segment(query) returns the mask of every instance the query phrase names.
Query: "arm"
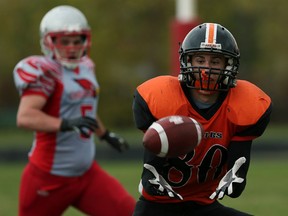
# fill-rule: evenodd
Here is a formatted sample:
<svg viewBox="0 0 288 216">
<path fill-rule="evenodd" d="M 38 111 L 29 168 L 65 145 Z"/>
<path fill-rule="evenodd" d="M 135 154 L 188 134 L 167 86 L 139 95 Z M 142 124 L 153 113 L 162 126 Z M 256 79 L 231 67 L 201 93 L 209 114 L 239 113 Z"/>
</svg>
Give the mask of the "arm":
<svg viewBox="0 0 288 216">
<path fill-rule="evenodd" d="M 17 117 L 17 125 L 19 128 L 23 128 L 32 130 L 37 131 L 46 132 L 69 131 L 74 130 L 82 134 L 86 138 L 90 137 L 89 131 L 94 131 L 94 129 L 98 127 L 98 123 L 94 119 L 87 117 L 81 117 L 73 119 L 62 119 L 48 115 L 42 110 L 45 105 L 47 101 L 46 97 L 39 95 L 29 95 L 21 97 L 21 98 L 18 110 Z"/>
<path fill-rule="evenodd" d="M 95 134 L 101 139 L 99 140 L 104 140 L 113 148 L 119 152 L 122 152 L 128 149 L 129 149 L 129 145 L 126 140 L 117 134 L 113 132 L 111 132 L 106 128 L 98 115 L 97 114 L 96 119 L 98 124 L 98 128 L 95 129 Z"/>
<path fill-rule="evenodd" d="M 47 99 L 43 96 L 39 95 L 28 95 L 21 97 L 21 98 L 18 109 L 17 116 L 17 125 L 19 128 L 23 128 L 37 131 L 48 132 L 55 132 L 60 130 L 61 120 L 61 119 L 47 115 L 44 111 L 43 113 L 42 109 L 46 103 Z"/>
<path fill-rule="evenodd" d="M 228 150 L 228 170 L 219 183 L 215 191 L 210 195 L 210 200 L 215 198 L 222 199 L 225 194 L 233 198 L 239 197 L 244 190 L 246 185 L 246 176 L 249 168 L 250 160 L 250 154 L 252 141 L 246 141 L 236 142 L 234 141 L 230 143 Z"/>
<path fill-rule="evenodd" d="M 96 115 L 96 120 L 98 123 L 98 128 L 95 129 L 95 133 L 100 139 L 105 134 L 107 130 L 105 126 L 102 121 L 98 115 Z"/>
<path fill-rule="evenodd" d="M 183 198 L 180 194 L 176 193 L 163 177 L 162 175 L 158 173 L 166 163 L 167 163 L 166 158 L 162 158 L 154 156 L 154 155 L 146 150 L 144 150 L 144 161 L 147 163 L 144 163 L 144 170 L 143 170 L 141 183 L 145 190 L 150 191 L 149 193 L 154 194 L 158 196 L 160 195 L 178 199 L 183 200 Z M 133 106 L 132 106 L 134 118 L 135 123 L 137 128 L 145 132 L 150 125 L 156 120 L 150 111 L 148 106 L 146 102 L 142 97 L 136 89 L 134 95 Z"/>
<path fill-rule="evenodd" d="M 233 198 L 239 197 L 244 190 L 246 185 L 246 178 L 248 171 L 250 163 L 250 156 L 252 141 L 247 141 L 237 142 L 235 141 L 230 143 L 228 150 L 228 170 L 232 169 L 233 166 L 236 160 L 242 157 L 245 157 L 246 161 L 245 162 L 239 169 L 236 174 L 239 177 L 244 179 L 245 180 L 241 183 L 231 185 L 233 186 L 233 190 L 232 194 L 228 195 L 229 196 Z"/>
<path fill-rule="evenodd" d="M 246 185 L 246 178 L 248 171 L 250 163 L 250 156 L 252 143 L 252 139 L 251 141 L 232 141 L 229 146 L 228 151 L 228 170 L 230 170 L 237 159 L 241 157 L 245 157 L 246 158 L 246 162 L 240 167 L 236 174 L 241 178 L 245 179 L 244 180 L 241 184 L 233 184 L 233 193 L 227 196 L 229 196 L 233 198 L 239 197 L 244 190 Z M 271 103 L 267 110 L 261 117 L 257 122 L 257 123 L 238 133 L 239 136 L 254 136 L 258 137 L 262 135 L 264 132 L 270 120 L 270 117 L 272 109 L 272 105 Z"/>
<path fill-rule="evenodd" d="M 252 140 L 248 141 L 231 141 L 228 150 L 228 171 L 225 175 L 221 180 L 216 190 L 210 197 L 212 200 L 216 197 L 221 199 L 225 194 L 233 198 L 239 197 L 244 190 L 246 185 L 246 178 L 249 167 L 250 161 L 250 154 L 251 150 Z M 270 120 L 270 116 L 272 109 L 272 103 L 259 119 L 256 124 L 248 127 L 242 127 L 236 135 L 239 137 L 258 137 L 262 135 L 266 128 Z M 245 162 L 241 161 L 235 162 L 241 158 L 245 158 Z"/>
</svg>

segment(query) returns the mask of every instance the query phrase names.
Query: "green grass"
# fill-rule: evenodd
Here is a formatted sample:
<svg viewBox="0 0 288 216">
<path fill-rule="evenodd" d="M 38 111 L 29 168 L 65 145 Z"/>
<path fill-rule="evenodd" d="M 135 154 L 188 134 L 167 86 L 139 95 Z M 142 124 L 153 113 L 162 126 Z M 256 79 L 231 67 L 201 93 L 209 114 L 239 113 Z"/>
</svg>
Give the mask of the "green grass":
<svg viewBox="0 0 288 216">
<path fill-rule="evenodd" d="M 238 209 L 249 212 L 255 215 L 264 216 L 269 216 L 273 215 L 282 216 L 287 215 L 288 208 L 287 201 L 288 188 L 287 186 L 288 174 L 287 170 L 288 166 L 288 159 L 276 159 L 258 158 L 252 160 L 248 178 L 248 183 L 244 192 L 240 198 L 234 199 L 227 197 L 223 199 L 222 203 Z M 17 215 L 18 189 L 19 181 L 22 169 L 24 164 L 9 163 L 0 165 L 1 174 L 0 201 L 0 215 L 11 216 Z M 109 161 L 111 162 L 101 161 L 100 164 L 112 175 L 116 177 L 135 198 L 139 196 L 137 190 L 142 167 L 141 161 Z M 83 216 L 83 214 L 73 208 L 69 208 L 65 213 L 64 216 Z"/>
<path fill-rule="evenodd" d="M 252 160 L 249 171 L 248 176 L 246 189 L 240 197 L 236 199 L 232 199 L 225 197 L 223 200 L 223 204 L 231 206 L 251 213 L 255 215 L 268 216 L 274 215 L 281 216 L 287 215 L 288 208 L 287 204 L 288 198 L 287 199 L 288 189 L 287 185 L 288 175 L 287 169 L 288 167 L 288 159 L 270 159 L 264 158 L 262 159 Z"/>
</svg>

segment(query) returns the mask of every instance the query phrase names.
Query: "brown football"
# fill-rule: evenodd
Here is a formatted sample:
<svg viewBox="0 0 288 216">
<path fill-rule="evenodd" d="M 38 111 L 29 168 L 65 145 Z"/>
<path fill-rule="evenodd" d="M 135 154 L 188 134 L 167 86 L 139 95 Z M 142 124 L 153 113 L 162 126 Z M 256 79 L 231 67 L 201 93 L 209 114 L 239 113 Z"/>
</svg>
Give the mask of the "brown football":
<svg viewBox="0 0 288 216">
<path fill-rule="evenodd" d="M 143 137 L 143 144 L 146 149 L 160 157 L 177 157 L 182 156 L 192 151 L 196 146 L 200 144 L 204 133 L 202 125 L 194 119 L 190 117 L 177 115 L 169 116 L 160 119 L 155 122 L 148 128 Z"/>
</svg>

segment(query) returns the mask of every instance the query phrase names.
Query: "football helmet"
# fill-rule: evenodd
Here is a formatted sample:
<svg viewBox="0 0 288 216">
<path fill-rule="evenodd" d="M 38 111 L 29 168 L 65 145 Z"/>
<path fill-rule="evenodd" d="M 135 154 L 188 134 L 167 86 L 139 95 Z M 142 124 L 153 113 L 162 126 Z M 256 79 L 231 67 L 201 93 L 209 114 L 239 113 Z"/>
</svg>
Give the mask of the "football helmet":
<svg viewBox="0 0 288 216">
<path fill-rule="evenodd" d="M 89 54 L 89 50 L 91 45 L 91 32 L 86 18 L 82 12 L 76 8 L 66 5 L 58 6 L 48 11 L 42 19 L 40 25 L 40 41 L 41 49 L 44 55 L 49 56 L 57 61 L 64 66 L 71 69 L 76 68 L 79 62 L 81 62 L 85 56 Z M 71 45 L 64 46 L 60 45 L 55 42 L 57 38 L 65 37 L 66 36 L 80 36 L 81 40 L 80 46 L 79 43 L 76 48 Z M 72 58 L 67 54 L 62 53 L 67 53 L 72 49 L 77 49 L 76 55 Z"/>
<path fill-rule="evenodd" d="M 190 88 L 211 91 L 227 91 L 228 89 L 236 86 L 236 82 L 239 66 L 240 52 L 235 39 L 231 33 L 224 27 L 215 23 L 204 23 L 195 27 L 187 34 L 182 43 L 179 50 L 180 58 L 179 56 L 180 64 L 180 73 L 178 77 L 179 81 L 186 84 L 186 86 Z M 192 56 L 197 53 L 210 53 L 224 56 L 226 61 L 226 67 L 222 69 L 218 69 L 209 67 L 197 67 L 192 65 Z M 219 75 L 216 81 L 209 83 L 210 77 L 212 74 Z"/>
</svg>

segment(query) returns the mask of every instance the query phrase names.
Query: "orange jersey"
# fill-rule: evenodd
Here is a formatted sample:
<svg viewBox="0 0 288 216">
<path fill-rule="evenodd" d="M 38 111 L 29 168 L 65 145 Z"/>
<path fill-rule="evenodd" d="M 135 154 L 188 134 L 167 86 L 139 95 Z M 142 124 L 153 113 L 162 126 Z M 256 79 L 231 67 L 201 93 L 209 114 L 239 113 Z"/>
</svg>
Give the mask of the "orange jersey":
<svg viewBox="0 0 288 216">
<path fill-rule="evenodd" d="M 271 99 L 259 88 L 248 81 L 238 80 L 237 87 L 230 89 L 226 96 L 216 110 L 209 116 L 201 114 L 197 108 L 193 107 L 187 98 L 179 82 L 176 77 L 168 76 L 159 76 L 143 83 L 137 89 L 137 91 L 144 101 L 151 114 L 156 120 L 169 115 L 182 115 L 192 117 L 202 124 L 205 134 L 200 144 L 190 153 L 180 158 L 167 159 L 162 168 L 160 173 L 167 181 L 171 185 L 173 189 L 183 197 L 185 201 L 193 201 L 204 204 L 208 204 L 214 201 L 208 198 L 215 190 L 219 182 L 226 172 L 227 168 L 228 146 L 231 141 L 245 141 L 252 140 L 262 134 L 266 126 L 260 127 L 262 131 L 256 131 L 254 127 L 271 106 Z M 178 202 L 178 200 L 163 196 L 149 193 L 148 177 L 146 177 L 148 170 L 143 170 L 141 185 L 141 192 L 144 197 L 149 200 L 154 200 L 158 202 Z M 134 115 L 141 115 L 141 111 L 134 111 Z M 146 158 L 145 164 L 154 160 Z M 249 131 L 249 127 L 254 129 Z"/>
</svg>

